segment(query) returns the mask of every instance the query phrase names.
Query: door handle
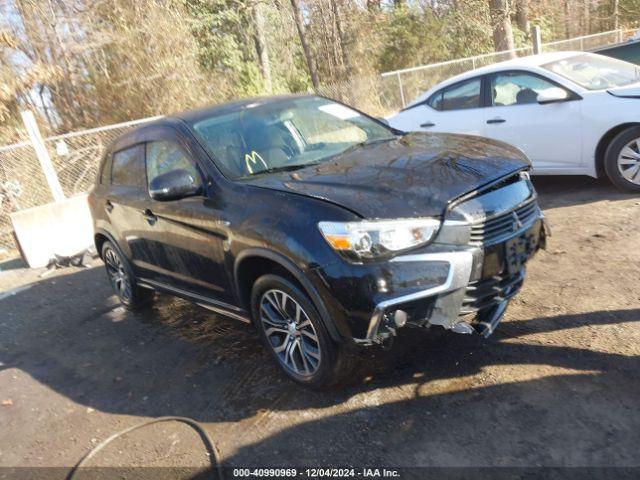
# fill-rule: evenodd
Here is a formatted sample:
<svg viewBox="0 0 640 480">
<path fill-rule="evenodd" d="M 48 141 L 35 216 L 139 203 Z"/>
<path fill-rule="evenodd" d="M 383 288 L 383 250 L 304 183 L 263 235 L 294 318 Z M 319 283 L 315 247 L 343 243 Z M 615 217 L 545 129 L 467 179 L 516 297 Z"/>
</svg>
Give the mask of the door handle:
<svg viewBox="0 0 640 480">
<path fill-rule="evenodd" d="M 496 124 L 505 123 L 506 121 L 505 119 L 501 118 L 492 118 L 494 119 L 490 119 L 485 123 L 490 124 Z"/>
<path fill-rule="evenodd" d="M 150 225 L 151 225 L 155 224 L 157 220 L 157 216 L 153 214 L 152 210 L 147 209 L 143 211 L 143 216 L 147 221 Z"/>
<path fill-rule="evenodd" d="M 106 200 L 105 205 L 105 210 L 109 213 L 113 212 L 114 206 L 110 200 Z"/>
<path fill-rule="evenodd" d="M 428 122 L 421 124 L 420 123 L 420 127 L 424 128 L 428 128 L 436 126 L 434 125 L 436 124 L 428 120 Z"/>
</svg>

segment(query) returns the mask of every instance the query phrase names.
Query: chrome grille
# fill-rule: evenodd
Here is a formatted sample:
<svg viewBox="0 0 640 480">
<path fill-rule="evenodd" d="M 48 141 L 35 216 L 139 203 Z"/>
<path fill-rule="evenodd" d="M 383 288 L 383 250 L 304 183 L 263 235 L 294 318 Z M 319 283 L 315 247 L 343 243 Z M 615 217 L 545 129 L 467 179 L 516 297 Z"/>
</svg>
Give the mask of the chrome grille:
<svg viewBox="0 0 640 480">
<path fill-rule="evenodd" d="M 476 245 L 488 245 L 502 241 L 511 236 L 517 231 L 532 224 L 538 216 L 538 207 L 535 200 L 530 200 L 529 202 L 513 210 L 501 214 L 495 217 L 473 224 L 471 230 L 470 243 Z"/>
</svg>

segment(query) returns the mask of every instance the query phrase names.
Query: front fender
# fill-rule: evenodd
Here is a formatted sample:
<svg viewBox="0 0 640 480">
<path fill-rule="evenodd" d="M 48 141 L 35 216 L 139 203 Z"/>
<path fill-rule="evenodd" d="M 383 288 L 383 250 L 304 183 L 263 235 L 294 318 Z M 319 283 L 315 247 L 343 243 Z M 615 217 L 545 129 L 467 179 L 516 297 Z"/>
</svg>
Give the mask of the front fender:
<svg viewBox="0 0 640 480">
<path fill-rule="evenodd" d="M 241 291 L 240 278 L 239 271 L 242 263 L 252 258 L 266 259 L 277 264 L 292 276 L 303 288 L 311 300 L 328 332 L 334 340 L 340 341 L 345 337 L 351 337 L 346 322 L 342 322 L 328 311 L 324 298 L 326 298 L 327 292 L 325 292 L 319 278 L 314 269 L 306 265 L 299 265 L 295 262 L 281 253 L 265 248 L 248 248 L 239 253 L 236 257 L 234 268 L 234 282 L 237 293 Z M 250 310 L 250 306 L 245 305 L 245 309 Z"/>
</svg>

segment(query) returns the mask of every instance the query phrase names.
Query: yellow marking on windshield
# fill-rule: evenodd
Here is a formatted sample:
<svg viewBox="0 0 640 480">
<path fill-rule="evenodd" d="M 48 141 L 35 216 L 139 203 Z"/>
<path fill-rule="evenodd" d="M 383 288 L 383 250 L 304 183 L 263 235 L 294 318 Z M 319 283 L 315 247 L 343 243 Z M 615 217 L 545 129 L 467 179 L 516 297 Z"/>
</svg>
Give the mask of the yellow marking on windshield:
<svg viewBox="0 0 640 480">
<path fill-rule="evenodd" d="M 269 168 L 264 160 L 256 151 L 253 151 L 249 154 L 245 154 L 245 159 L 246 167 L 249 173 L 253 174 L 254 173 L 252 165 L 257 165 L 259 159 L 260 163 L 261 162 L 265 169 Z"/>
</svg>

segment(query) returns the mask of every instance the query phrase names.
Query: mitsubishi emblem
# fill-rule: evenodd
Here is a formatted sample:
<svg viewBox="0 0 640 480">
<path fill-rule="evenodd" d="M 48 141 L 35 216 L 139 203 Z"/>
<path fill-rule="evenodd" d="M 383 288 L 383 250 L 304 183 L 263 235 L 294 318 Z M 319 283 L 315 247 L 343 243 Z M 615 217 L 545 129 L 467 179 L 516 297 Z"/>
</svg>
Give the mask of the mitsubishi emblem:
<svg viewBox="0 0 640 480">
<path fill-rule="evenodd" d="M 512 225 L 512 231 L 517 231 L 523 227 L 523 225 L 518 216 L 516 212 L 515 211 L 511 213 L 514 221 Z"/>
</svg>

